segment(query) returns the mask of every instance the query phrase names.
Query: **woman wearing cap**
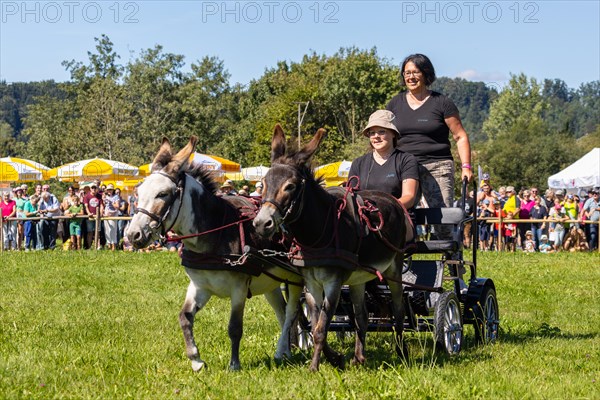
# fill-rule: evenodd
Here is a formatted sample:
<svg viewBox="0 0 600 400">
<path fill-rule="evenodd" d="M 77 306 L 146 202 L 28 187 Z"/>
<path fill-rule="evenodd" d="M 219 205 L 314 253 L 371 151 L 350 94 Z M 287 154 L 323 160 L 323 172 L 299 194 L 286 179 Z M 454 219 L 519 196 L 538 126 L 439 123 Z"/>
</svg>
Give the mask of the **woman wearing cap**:
<svg viewBox="0 0 600 400">
<path fill-rule="evenodd" d="M 395 197 L 402 206 L 409 211 L 416 203 L 419 182 L 418 165 L 416 159 L 411 155 L 396 148 L 398 137 L 398 131 L 394 123 L 395 117 L 393 113 L 387 110 L 377 110 L 370 117 L 367 125 L 362 132 L 368 138 L 371 150 L 366 154 L 354 160 L 351 165 L 348 177 L 358 177 L 358 183 L 351 179 L 349 183 L 353 185 L 358 184 L 359 190 L 376 190 L 388 193 Z M 407 241 L 414 237 L 412 226 L 408 231 Z"/>
<path fill-rule="evenodd" d="M 403 151 L 415 155 L 419 164 L 420 188 L 430 207 L 452 207 L 454 194 L 454 165 L 449 138 L 450 132 L 456 142 L 461 163 L 461 178 L 472 179 L 470 142 L 467 134 L 462 125 L 457 107 L 450 99 L 437 92 L 432 91 L 428 88 L 436 79 L 434 67 L 428 57 L 422 54 L 413 54 L 404 59 L 401 69 L 401 84 L 408 90 L 399 93 L 385 107 L 396 115 L 395 125 L 400 136 L 398 145 Z M 441 234 L 445 237 L 451 233 L 445 231 Z"/>
</svg>

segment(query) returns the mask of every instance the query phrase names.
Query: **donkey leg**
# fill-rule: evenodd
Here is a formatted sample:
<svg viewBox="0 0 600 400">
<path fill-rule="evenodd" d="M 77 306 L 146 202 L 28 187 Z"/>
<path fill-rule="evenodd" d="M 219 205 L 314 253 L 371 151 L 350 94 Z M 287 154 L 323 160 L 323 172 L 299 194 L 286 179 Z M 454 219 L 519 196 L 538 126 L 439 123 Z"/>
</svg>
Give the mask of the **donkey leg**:
<svg viewBox="0 0 600 400">
<path fill-rule="evenodd" d="M 241 288 L 233 291 L 231 295 L 231 311 L 228 329 L 231 345 L 231 357 L 229 365 L 229 370 L 236 371 L 241 369 L 241 364 L 239 358 L 239 354 L 240 344 L 243 333 L 243 315 L 245 306 L 247 291 L 247 284 Z"/>
<path fill-rule="evenodd" d="M 324 297 L 321 303 L 321 309 L 319 310 L 317 322 L 313 329 L 313 339 L 315 344 L 315 348 L 310 367 L 310 371 L 318 371 L 320 362 L 320 354 L 323 350 L 328 361 L 338 368 L 344 368 L 344 360 L 343 355 L 332 350 L 327 344 L 327 335 L 329 326 L 340 297 L 342 280 L 341 276 L 336 276 L 324 285 Z M 317 295 L 314 299 L 317 300 Z"/>
<path fill-rule="evenodd" d="M 285 309 L 285 319 L 282 328 L 282 332 L 279 339 L 275 356 L 275 360 L 280 360 L 284 357 L 291 358 L 291 340 L 292 330 L 299 311 L 299 303 L 302 292 L 302 287 L 295 285 L 289 285 L 288 289 L 289 293 L 289 297 Z"/>
<path fill-rule="evenodd" d="M 402 358 L 408 358 L 408 349 L 403 339 L 403 332 L 405 316 L 405 312 L 403 292 L 403 287 L 401 283 L 388 280 L 388 285 L 391 293 L 393 310 L 396 352 Z M 398 254 L 394 261 L 394 273 L 393 275 L 395 280 L 400 281 L 403 261 L 402 255 Z"/>
<path fill-rule="evenodd" d="M 199 371 L 207 365 L 205 363 L 200 357 L 198 349 L 194 339 L 193 326 L 196 313 L 204 307 L 212 295 L 207 292 L 202 292 L 198 291 L 194 284 L 190 283 L 182 309 L 179 315 L 179 322 L 183 334 L 187 356 L 191 361 L 193 371 Z"/>
<path fill-rule="evenodd" d="M 305 292 L 305 297 L 308 308 L 311 321 L 311 334 L 314 334 L 314 330 L 318 323 L 320 311 L 320 307 L 323 303 L 323 290 L 319 285 L 319 289 L 313 289 L 313 292 L 309 291 Z M 343 362 L 343 354 L 336 352 L 330 347 L 328 342 L 326 340 L 323 346 L 323 352 L 326 358 L 331 364 L 336 365 Z M 316 293 L 316 297 L 311 293 Z M 314 344 L 314 337 L 313 342 Z"/>
<path fill-rule="evenodd" d="M 368 318 L 365 300 L 365 283 L 357 285 L 350 286 L 350 294 L 355 317 L 355 321 L 354 321 L 356 330 L 355 335 L 355 353 L 352 362 L 354 364 L 363 364 L 366 360 L 364 354 L 364 350 L 366 342 L 366 336 L 368 324 Z"/>
</svg>

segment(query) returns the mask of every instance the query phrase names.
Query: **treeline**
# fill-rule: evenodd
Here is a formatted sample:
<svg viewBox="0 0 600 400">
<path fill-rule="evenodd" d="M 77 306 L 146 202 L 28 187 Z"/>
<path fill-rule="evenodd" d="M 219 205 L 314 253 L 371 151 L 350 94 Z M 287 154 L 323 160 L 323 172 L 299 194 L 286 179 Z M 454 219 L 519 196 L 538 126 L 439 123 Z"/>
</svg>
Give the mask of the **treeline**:
<svg viewBox="0 0 600 400">
<path fill-rule="evenodd" d="M 301 140 L 306 140 L 320 127 L 327 128 L 328 136 L 314 161 L 321 163 L 353 158 L 365 151 L 367 142 L 359 135 L 371 112 L 384 106 L 399 89 L 399 67 L 378 55 L 376 49 L 343 48 L 331 56 L 308 54 L 299 62 L 281 62 L 245 86 L 231 84 L 229 75 L 222 61 L 212 56 L 193 61 L 188 72 L 183 72 L 184 56 L 165 52 L 160 45 L 144 51 L 123 65 L 108 36 L 101 36 L 85 62 L 72 60 L 62 63 L 72 76 L 68 82 L 0 83 L 0 154 L 24 156 L 53 167 L 79 159 L 101 157 L 124 161 L 137 165 L 149 162 L 163 136 L 169 137 L 176 147 L 184 145 L 192 134 L 199 136 L 198 151 L 224 156 L 247 166 L 268 163 L 272 130 L 275 123 L 281 123 L 293 143 L 298 143 L 298 118 L 302 117 Z M 499 93 L 483 83 L 440 77 L 432 88 L 447 95 L 457 103 L 464 124 L 473 144 L 474 161 L 504 184 L 545 186 L 546 178 L 600 143 L 600 80 L 571 89 L 561 80 L 536 81 L 521 74 L 512 77 L 508 86 Z"/>
</svg>

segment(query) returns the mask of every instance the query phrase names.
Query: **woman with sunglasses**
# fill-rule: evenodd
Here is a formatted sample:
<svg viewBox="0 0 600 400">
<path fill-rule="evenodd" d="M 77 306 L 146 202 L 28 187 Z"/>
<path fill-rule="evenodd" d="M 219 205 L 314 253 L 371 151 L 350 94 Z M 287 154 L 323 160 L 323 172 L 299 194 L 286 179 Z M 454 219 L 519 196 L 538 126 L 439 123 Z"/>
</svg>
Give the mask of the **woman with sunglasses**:
<svg viewBox="0 0 600 400">
<path fill-rule="evenodd" d="M 395 125 L 399 133 L 399 148 L 415 156 L 419 164 L 420 189 L 429 207 L 452 207 L 454 198 L 454 165 L 449 138 L 450 134 L 456 142 L 461 163 L 461 179 L 466 178 L 470 181 L 473 176 L 471 166 L 471 152 L 468 136 L 462 125 L 457 107 L 449 98 L 428 88 L 436 79 L 434 67 L 428 57 L 422 54 L 412 54 L 403 61 L 401 69 L 401 83 L 407 90 L 401 92 L 390 101 L 386 108 L 396 115 Z M 444 229 L 439 236 L 443 238 L 451 236 L 450 229 Z"/>
<path fill-rule="evenodd" d="M 388 193 L 394 196 L 405 209 L 409 210 L 416 204 L 419 182 L 418 165 L 416 159 L 412 155 L 397 149 L 398 132 L 394 122 L 395 117 L 393 113 L 387 110 L 378 110 L 371 115 L 367 125 L 363 131 L 363 135 L 369 138 L 370 151 L 353 161 L 349 171 L 349 185 L 354 186 L 358 185 L 358 190 L 376 190 Z M 415 236 L 411 225 L 408 230 L 407 240 L 412 240 Z"/>
</svg>

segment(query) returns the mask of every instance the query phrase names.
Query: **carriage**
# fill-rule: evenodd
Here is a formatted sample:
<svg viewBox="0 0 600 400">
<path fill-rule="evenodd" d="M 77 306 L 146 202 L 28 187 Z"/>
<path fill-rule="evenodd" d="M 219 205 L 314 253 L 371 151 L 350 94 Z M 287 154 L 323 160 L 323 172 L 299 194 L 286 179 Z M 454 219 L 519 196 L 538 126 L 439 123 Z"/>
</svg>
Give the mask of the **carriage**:
<svg viewBox="0 0 600 400">
<path fill-rule="evenodd" d="M 314 349 L 310 370 L 318 371 L 321 353 L 335 366 L 344 367 L 344 357 L 327 344 L 327 331 L 344 332 L 354 330 L 356 341 L 353 363 L 365 363 L 364 349 L 367 330 L 394 331 L 396 351 L 405 357 L 407 349 L 402 337 L 403 330 L 434 330 L 436 339 L 449 354 L 459 353 L 463 340 L 463 323 L 473 323 L 479 342 L 494 342 L 498 331 L 498 307 L 493 280 L 477 277 L 475 249 L 471 261 L 464 260 L 462 239 L 465 226 L 476 223 L 475 218 L 465 215 L 464 207 L 416 210 L 416 222 L 420 225 L 449 225 L 452 229 L 454 239 L 422 241 L 406 246 L 405 236 L 409 231 L 407 214 L 392 195 L 376 191 L 362 191 L 358 196 L 349 188 L 323 189 L 308 165 L 324 134 L 323 129 L 301 150 L 286 155 L 284 133 L 278 124 L 272 146 L 272 167 L 265 178 L 266 196 L 259 210 L 245 198 L 227 199 L 215 196 L 215 184 L 208 172 L 188 166 L 188 160 L 197 140 L 193 137 L 185 148 L 174 155 L 166 138 L 154 160 L 152 174 L 137 191 L 140 196 L 138 210 L 127 230 L 128 239 L 137 247 L 143 247 L 156 236 L 164 236 L 172 229 L 186 245 L 180 256 L 191 282 L 179 318 L 186 345 L 186 352 L 195 371 L 205 367 L 194 340 L 193 327 L 196 314 L 212 296 L 229 297 L 233 305 L 228 329 L 232 346 L 230 369 L 240 369 L 239 354 L 245 299 L 255 294 L 264 294 L 275 311 L 282 329 L 275 358 L 288 357 L 292 323 L 299 313 L 300 346 L 307 345 L 308 329 Z M 292 256 L 282 261 L 281 241 L 272 238 L 273 234 L 283 230 L 304 256 L 315 250 L 314 258 Z M 281 282 L 291 282 L 287 306 L 279 292 Z M 303 301 L 299 301 L 302 280 L 307 289 Z M 463 199 L 468 184 L 463 182 Z M 439 255 L 439 259 L 419 259 Z"/>
<path fill-rule="evenodd" d="M 477 243 L 477 225 L 476 216 L 467 215 L 464 201 L 459 207 L 447 208 L 420 208 L 415 210 L 415 222 L 427 230 L 432 226 L 448 226 L 452 232 L 452 240 L 417 240 L 411 250 L 407 252 L 402 275 L 405 311 L 404 330 L 420 332 L 432 331 L 438 348 L 450 355 L 459 353 L 463 344 L 463 325 L 473 324 L 476 343 L 489 344 L 497 340 L 499 325 L 499 312 L 495 286 L 492 279 L 477 276 L 476 255 L 476 246 L 471 246 L 469 261 L 465 256 L 466 251 L 463 242 L 465 228 L 470 225 L 474 236 L 473 243 Z M 368 330 L 376 332 L 392 332 L 394 328 L 390 291 L 387 283 L 376 278 L 367 284 L 365 300 L 369 319 Z M 348 286 L 342 288 L 340 300 L 328 330 L 342 337 L 354 331 L 354 314 Z M 305 296 L 300 305 L 298 328 L 298 348 L 307 349 L 312 345 L 310 320 Z M 252 257 L 264 258 L 262 252 L 247 248 Z M 462 200 L 469 187 L 465 180 L 462 184 Z"/>
</svg>

